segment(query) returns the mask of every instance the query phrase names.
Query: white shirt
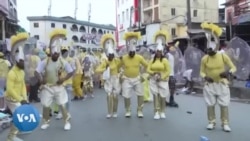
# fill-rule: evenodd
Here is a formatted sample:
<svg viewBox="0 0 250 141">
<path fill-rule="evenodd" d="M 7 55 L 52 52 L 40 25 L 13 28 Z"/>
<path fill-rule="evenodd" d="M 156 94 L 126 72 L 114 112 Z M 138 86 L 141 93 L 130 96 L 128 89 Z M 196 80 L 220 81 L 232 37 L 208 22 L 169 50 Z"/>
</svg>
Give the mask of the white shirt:
<svg viewBox="0 0 250 141">
<path fill-rule="evenodd" d="M 42 61 L 38 64 L 38 65 L 36 69 L 36 70 L 38 73 L 42 73 L 46 70 L 45 69 L 47 63 L 47 59 L 46 59 Z M 72 73 L 74 71 L 70 64 L 69 63 L 65 61 L 66 62 L 62 64 L 64 64 L 64 68 L 67 73 Z M 58 61 L 60 61 L 59 58 Z"/>
<path fill-rule="evenodd" d="M 168 60 L 170 64 L 171 70 L 170 76 L 174 76 L 174 57 L 171 53 L 167 53 L 168 57 Z"/>
</svg>

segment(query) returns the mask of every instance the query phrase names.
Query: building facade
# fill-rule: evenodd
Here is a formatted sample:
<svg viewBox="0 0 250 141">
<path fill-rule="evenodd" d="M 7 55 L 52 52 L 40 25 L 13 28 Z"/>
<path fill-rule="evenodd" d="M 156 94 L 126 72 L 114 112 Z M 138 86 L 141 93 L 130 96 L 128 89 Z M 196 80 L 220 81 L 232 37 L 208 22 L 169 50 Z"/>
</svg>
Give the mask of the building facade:
<svg viewBox="0 0 250 141">
<path fill-rule="evenodd" d="M 123 40 L 123 36 L 125 32 L 127 32 L 130 28 L 135 27 L 139 25 L 139 18 L 141 10 L 139 9 L 140 5 L 140 4 L 139 0 L 116 0 L 116 20 L 117 26 L 116 24 L 117 30 L 116 28 L 117 33 L 117 37 L 116 39 L 118 43 L 118 47 L 119 45 L 120 47 L 125 45 L 125 41 Z"/>
<path fill-rule="evenodd" d="M 225 4 L 222 5 L 225 5 L 225 17 L 226 23 L 231 23 L 232 25 L 236 25 L 242 23 L 250 21 L 250 11 L 249 13 L 250 7 L 250 0 L 227 0 Z"/>
<path fill-rule="evenodd" d="M 160 23 L 160 28 L 168 31 L 170 40 L 173 38 L 179 37 L 183 37 L 187 36 L 186 31 L 187 29 L 186 25 L 187 21 L 187 1 L 185 0 L 142 0 L 142 8 L 143 12 L 142 17 L 142 23 L 146 25 L 158 22 Z M 192 23 L 201 23 L 205 21 L 206 21 L 214 23 L 218 23 L 218 18 L 219 20 L 218 14 L 219 8 L 218 4 L 218 0 L 190 0 L 191 14 L 191 19 Z"/>
<path fill-rule="evenodd" d="M 67 30 L 67 38 L 65 42 L 70 43 L 75 43 L 92 44 L 99 45 L 100 39 L 103 34 L 110 33 L 114 35 L 115 36 L 116 27 L 112 25 L 106 25 L 93 23 L 85 21 L 76 20 L 73 18 L 68 16 L 66 17 L 62 17 L 42 16 L 39 16 L 35 17 L 27 17 L 27 18 L 30 22 L 30 36 L 32 37 L 36 37 L 39 41 L 43 42 L 48 45 L 49 43 L 49 34 L 53 29 L 58 28 L 62 28 Z"/>
<path fill-rule="evenodd" d="M 17 4 L 16 0 L 0 0 L 0 21 L 1 19 L 0 26 L 0 40 L 5 41 L 5 39 L 10 37 L 11 35 L 15 34 L 15 32 L 18 27 L 17 22 L 18 24 L 17 9 Z"/>
</svg>

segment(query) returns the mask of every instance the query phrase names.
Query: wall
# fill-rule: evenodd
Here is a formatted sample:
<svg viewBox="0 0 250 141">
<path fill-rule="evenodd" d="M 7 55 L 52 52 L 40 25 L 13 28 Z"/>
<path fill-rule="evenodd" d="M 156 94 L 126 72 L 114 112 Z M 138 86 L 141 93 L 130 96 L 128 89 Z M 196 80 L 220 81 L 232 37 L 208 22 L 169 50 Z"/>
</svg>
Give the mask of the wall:
<svg viewBox="0 0 250 141">
<path fill-rule="evenodd" d="M 218 8 L 219 10 L 218 4 L 214 4 L 219 2 L 217 1 L 219 0 L 208 0 L 210 1 L 204 0 L 191 0 L 191 10 L 192 22 L 200 22 L 207 21 L 215 23 L 218 23 Z M 176 16 L 171 15 L 171 8 L 175 8 L 175 15 L 177 16 L 178 15 L 186 16 L 187 9 L 186 6 L 186 0 L 180 0 L 182 1 L 174 0 L 168 0 L 170 1 L 161 0 L 160 3 L 160 17 L 161 21 L 167 20 L 172 18 Z M 183 21 L 183 17 L 180 17 L 167 22 L 171 23 L 182 23 Z M 197 9 L 198 13 L 196 17 L 193 16 L 193 11 Z"/>
<path fill-rule="evenodd" d="M 117 13 L 116 17 L 117 19 L 117 24 L 116 28 L 117 26 L 118 42 L 118 46 L 122 46 L 125 45 L 125 41 L 123 39 L 123 35 L 127 30 L 130 26 L 130 17 L 132 20 L 132 26 L 134 22 L 134 14 L 131 15 L 130 11 L 131 7 L 135 6 L 134 5 L 134 1 L 136 0 L 115 0 L 117 1 L 117 5 L 116 10 L 117 8 Z M 122 16 L 122 12 L 124 12 L 124 19 Z M 128 11 L 128 14 L 125 13 Z"/>
</svg>

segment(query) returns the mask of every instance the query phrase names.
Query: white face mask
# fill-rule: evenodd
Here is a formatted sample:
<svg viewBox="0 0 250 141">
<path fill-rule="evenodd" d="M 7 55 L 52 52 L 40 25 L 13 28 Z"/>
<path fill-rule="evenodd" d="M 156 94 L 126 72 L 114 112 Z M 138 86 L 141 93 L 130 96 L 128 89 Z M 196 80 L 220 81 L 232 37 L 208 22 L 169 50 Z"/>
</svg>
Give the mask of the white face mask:
<svg viewBox="0 0 250 141">
<path fill-rule="evenodd" d="M 16 53 L 15 58 L 15 59 L 18 63 L 20 60 L 24 60 L 24 56 L 23 49 L 21 46 L 18 48 L 18 53 Z"/>
</svg>

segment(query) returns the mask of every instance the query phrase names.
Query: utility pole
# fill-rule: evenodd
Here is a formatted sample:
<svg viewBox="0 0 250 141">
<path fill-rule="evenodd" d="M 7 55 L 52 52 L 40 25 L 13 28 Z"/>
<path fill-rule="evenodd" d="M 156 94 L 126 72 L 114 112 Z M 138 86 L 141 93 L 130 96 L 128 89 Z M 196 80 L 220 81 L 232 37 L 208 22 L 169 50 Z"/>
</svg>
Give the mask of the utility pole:
<svg viewBox="0 0 250 141">
<path fill-rule="evenodd" d="M 138 0 L 138 8 L 137 9 L 139 21 L 138 20 L 138 25 L 139 31 L 141 28 L 141 8 L 142 10 L 141 6 L 142 2 L 141 4 L 141 0 Z"/>
<path fill-rule="evenodd" d="M 74 18 L 77 19 L 77 15 L 78 5 L 78 0 L 75 0 L 75 5 Z"/>
<path fill-rule="evenodd" d="M 192 24 L 191 13 L 191 4 L 190 0 L 187 0 L 187 25 L 190 30 L 192 28 Z"/>
<path fill-rule="evenodd" d="M 51 16 L 51 10 L 52 4 L 52 0 L 49 0 L 48 12 L 48 16 Z"/>
<path fill-rule="evenodd" d="M 88 16 L 88 22 L 90 26 L 91 17 L 91 3 L 89 3 Z M 89 25 L 88 27 L 88 32 L 87 32 L 89 37 L 88 38 L 90 38 L 89 34 L 90 36 L 90 27 Z M 88 40 L 88 44 L 91 44 L 91 40 L 89 39 Z"/>
</svg>

